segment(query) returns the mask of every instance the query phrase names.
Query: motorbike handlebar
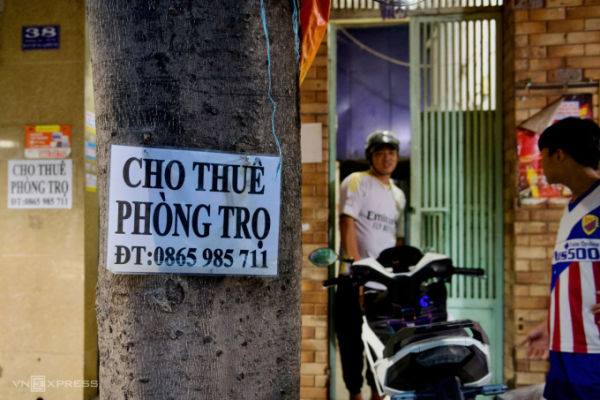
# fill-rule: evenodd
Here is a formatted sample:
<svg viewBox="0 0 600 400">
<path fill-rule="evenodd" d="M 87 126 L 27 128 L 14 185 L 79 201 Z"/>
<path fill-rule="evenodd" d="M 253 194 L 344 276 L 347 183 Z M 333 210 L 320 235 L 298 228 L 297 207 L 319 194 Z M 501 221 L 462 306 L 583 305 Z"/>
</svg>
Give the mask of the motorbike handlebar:
<svg viewBox="0 0 600 400">
<path fill-rule="evenodd" d="M 453 273 L 455 274 L 479 277 L 483 279 L 488 278 L 485 274 L 485 270 L 481 268 L 459 268 L 455 267 Z"/>
<path fill-rule="evenodd" d="M 332 286 L 336 286 L 339 282 L 339 278 L 331 278 L 326 280 L 322 283 L 324 288 L 327 288 Z"/>
<path fill-rule="evenodd" d="M 480 277 L 478 278 L 486 279 L 485 270 L 478 268 L 463 268 L 451 267 L 450 274 L 462 275 Z M 362 280 L 360 275 L 351 276 L 341 275 L 340 276 L 328 279 L 323 282 L 323 287 L 327 288 L 333 286 L 339 285 L 342 281 L 345 281 L 357 283 L 362 281 Z M 375 279 L 373 280 L 379 281 Z"/>
</svg>

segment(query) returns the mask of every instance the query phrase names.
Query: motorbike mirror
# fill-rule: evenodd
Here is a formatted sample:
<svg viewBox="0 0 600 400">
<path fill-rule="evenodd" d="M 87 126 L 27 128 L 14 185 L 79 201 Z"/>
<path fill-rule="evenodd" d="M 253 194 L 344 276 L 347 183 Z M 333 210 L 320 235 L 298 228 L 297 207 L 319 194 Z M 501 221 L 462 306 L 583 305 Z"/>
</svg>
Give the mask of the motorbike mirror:
<svg viewBox="0 0 600 400">
<path fill-rule="evenodd" d="M 312 264 L 316 265 L 314 266 L 326 267 L 332 264 L 338 260 L 338 254 L 334 251 L 330 249 L 326 248 L 319 248 L 310 253 L 309 257 L 308 257 Z"/>
</svg>

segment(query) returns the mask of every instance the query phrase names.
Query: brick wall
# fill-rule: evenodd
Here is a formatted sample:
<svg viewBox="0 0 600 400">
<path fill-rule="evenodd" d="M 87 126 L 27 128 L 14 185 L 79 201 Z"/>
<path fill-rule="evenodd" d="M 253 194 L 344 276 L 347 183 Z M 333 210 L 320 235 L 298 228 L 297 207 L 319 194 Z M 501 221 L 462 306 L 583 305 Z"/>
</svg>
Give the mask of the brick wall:
<svg viewBox="0 0 600 400">
<path fill-rule="evenodd" d="M 308 254 L 316 248 L 328 246 L 328 161 L 329 157 L 328 134 L 327 69 L 327 48 L 324 43 L 320 48 L 318 54 L 301 87 L 301 123 L 320 122 L 323 126 L 323 162 L 302 164 L 302 207 L 303 241 L 302 304 L 301 385 L 300 395 L 302 399 L 327 399 L 329 379 L 328 367 L 327 291 L 322 288 L 322 281 L 327 278 L 327 269 L 314 267 L 307 260 Z"/>
<path fill-rule="evenodd" d="M 504 138 L 503 142 L 504 158 L 503 162 L 504 190 L 503 202 L 504 216 L 503 220 L 504 230 L 504 350 L 504 380 L 513 387 L 515 378 L 514 357 L 514 310 L 513 292 L 515 276 L 513 267 L 514 259 L 512 252 L 514 245 L 514 234 L 512 234 L 512 227 L 515 219 L 514 200 L 517 194 L 517 182 L 516 178 L 517 164 L 515 125 L 515 93 L 514 76 L 515 54 L 514 37 L 515 25 L 514 10 L 509 3 L 503 10 L 503 47 L 502 51 L 503 73 L 503 85 L 502 89 L 503 101 L 503 128 Z"/>
<path fill-rule="evenodd" d="M 518 202 L 516 190 L 516 143 L 514 125 L 509 127 L 514 119 L 516 126 L 567 92 L 554 89 L 531 90 L 519 89 L 528 79 L 534 87 L 560 83 L 566 75 L 570 81 L 600 80 L 600 0 L 546 0 L 544 8 L 516 9 L 510 4 L 508 26 L 513 22 L 514 29 L 504 40 L 514 46 L 513 63 L 514 75 L 505 74 L 505 84 L 512 79 L 514 95 L 505 102 L 514 105 L 506 115 L 505 132 L 505 189 L 505 209 L 508 204 L 506 223 L 506 275 L 505 306 L 507 317 L 505 355 L 507 378 L 519 386 L 543 382 L 548 366 L 547 362 L 526 360 L 526 349 L 515 348 L 515 344 L 520 342 L 531 328 L 548 317 L 546 309 L 549 290 L 551 257 L 556 233 L 564 204 L 547 203 L 534 206 L 523 205 Z M 594 88 L 594 115 L 598 120 L 598 95 Z M 568 93 L 590 92 L 590 89 L 579 89 Z"/>
<path fill-rule="evenodd" d="M 545 8 L 524 10 L 515 10 L 514 16 L 515 22 L 515 66 L 517 82 L 529 78 L 534 82 L 550 82 L 557 81 L 557 73 L 562 69 L 574 69 L 582 73 L 581 78 L 596 80 L 600 78 L 600 6 L 600 0 L 547 0 Z M 538 102 L 533 108 L 540 107 Z"/>
</svg>

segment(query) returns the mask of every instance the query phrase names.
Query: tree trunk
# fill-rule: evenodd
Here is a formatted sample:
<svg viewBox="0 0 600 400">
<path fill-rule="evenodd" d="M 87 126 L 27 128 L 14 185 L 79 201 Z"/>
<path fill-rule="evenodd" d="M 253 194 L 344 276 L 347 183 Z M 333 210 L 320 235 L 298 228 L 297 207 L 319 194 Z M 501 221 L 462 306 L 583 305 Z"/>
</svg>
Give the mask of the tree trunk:
<svg viewBox="0 0 600 400">
<path fill-rule="evenodd" d="M 301 167 L 300 162 L 298 64 L 294 50 L 293 5 L 292 0 L 266 1 L 264 5 L 269 35 L 273 98 L 277 104 L 275 127 L 282 151 L 281 200 L 278 277 L 206 277 L 170 274 L 148 275 L 114 275 L 106 269 L 106 241 L 109 144 L 121 144 L 215 150 L 253 154 L 279 154 L 271 126 L 272 105 L 268 96 L 269 84 L 266 41 L 261 16 L 261 0 L 159 1 L 87 0 L 97 119 L 100 210 L 100 250 L 97 304 L 100 364 L 100 394 L 103 399 L 294 399 L 299 398 L 300 364 Z"/>
</svg>

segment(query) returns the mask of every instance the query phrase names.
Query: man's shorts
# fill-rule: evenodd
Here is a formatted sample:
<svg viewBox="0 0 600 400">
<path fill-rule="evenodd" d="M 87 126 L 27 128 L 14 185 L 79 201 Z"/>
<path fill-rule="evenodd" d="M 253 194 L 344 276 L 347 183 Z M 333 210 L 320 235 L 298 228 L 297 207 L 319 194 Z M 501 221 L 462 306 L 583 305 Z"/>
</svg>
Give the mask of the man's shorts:
<svg viewBox="0 0 600 400">
<path fill-rule="evenodd" d="M 559 352 L 550 351 L 550 370 L 548 373 L 544 393 L 544 397 L 549 400 L 585 400 L 600 399 L 600 354 L 586 354 Z"/>
</svg>

